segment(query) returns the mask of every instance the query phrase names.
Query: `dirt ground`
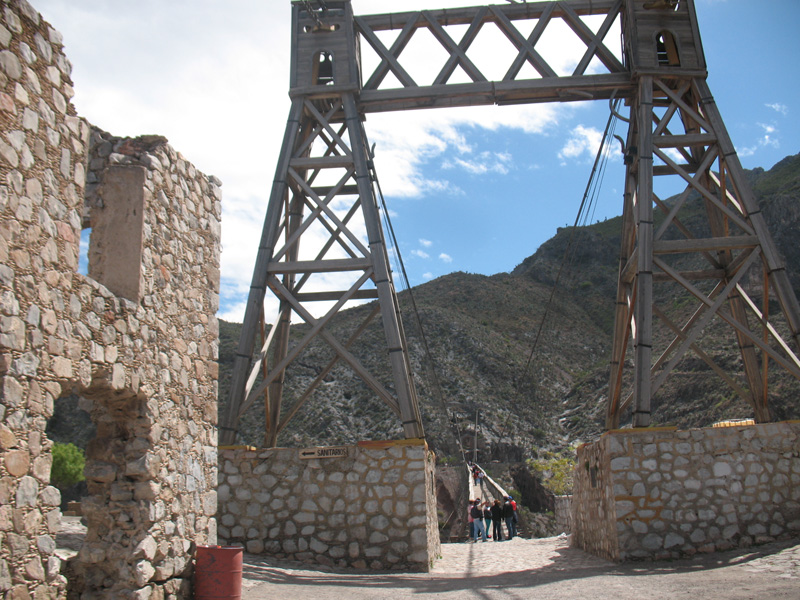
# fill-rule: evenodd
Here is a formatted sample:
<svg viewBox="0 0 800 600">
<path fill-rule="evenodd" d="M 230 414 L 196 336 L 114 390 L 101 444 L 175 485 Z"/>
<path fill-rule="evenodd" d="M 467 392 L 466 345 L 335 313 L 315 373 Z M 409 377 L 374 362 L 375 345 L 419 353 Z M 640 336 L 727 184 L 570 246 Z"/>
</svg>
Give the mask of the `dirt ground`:
<svg viewBox="0 0 800 600">
<path fill-rule="evenodd" d="M 395 600 L 424 597 L 447 599 L 512 600 L 520 599 L 555 600 L 648 600 L 689 598 L 693 600 L 800 599 L 800 541 L 778 543 L 679 561 L 615 564 L 570 548 L 565 539 L 555 538 L 528 540 L 517 538 L 509 542 L 443 544 L 441 558 L 430 573 L 360 573 L 315 569 L 245 554 L 242 600 L 265 600 L 273 598 L 284 600 Z"/>
<path fill-rule="evenodd" d="M 438 598 L 446 600 L 606 600 L 665 600 L 670 599 L 713 600 L 800 600 L 800 540 L 781 542 L 730 552 L 697 556 L 688 560 L 615 564 L 571 548 L 565 538 L 528 539 L 516 538 L 512 541 L 442 544 L 442 555 L 430 573 L 369 573 L 310 567 L 246 553 L 242 585 L 242 600 L 396 600 L 419 598 Z M 80 548 L 86 530 L 77 517 L 66 517 L 57 540 L 60 556 L 67 558 Z"/>
</svg>

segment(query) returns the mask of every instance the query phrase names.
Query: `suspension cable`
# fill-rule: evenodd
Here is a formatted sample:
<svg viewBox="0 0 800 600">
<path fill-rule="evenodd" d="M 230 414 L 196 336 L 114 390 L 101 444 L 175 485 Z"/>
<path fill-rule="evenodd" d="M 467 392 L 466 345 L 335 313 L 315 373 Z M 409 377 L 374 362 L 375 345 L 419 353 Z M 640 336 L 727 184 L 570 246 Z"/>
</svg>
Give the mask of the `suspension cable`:
<svg viewBox="0 0 800 600">
<path fill-rule="evenodd" d="M 318 15 L 316 10 L 311 6 L 310 0 L 303 0 L 303 5 L 307 13 L 315 20 L 316 26 L 322 28 L 323 24 Z M 327 7 L 323 1 L 322 6 L 323 10 L 327 10 Z"/>
<path fill-rule="evenodd" d="M 542 334 L 544 326 L 566 265 L 571 262 L 570 254 L 577 229 L 580 225 L 585 225 L 590 210 L 583 211 L 587 206 L 591 208 L 596 205 L 596 199 L 599 188 L 595 176 L 599 169 L 601 174 L 600 183 L 604 177 L 607 160 L 607 153 L 603 151 L 612 137 L 616 124 L 616 109 L 620 101 L 616 98 L 614 107 L 611 111 L 596 155 L 591 173 L 585 189 L 584 194 L 571 230 L 561 263 L 541 320 L 538 327 L 527 361 L 517 381 L 521 381 L 526 376 Z"/>
<path fill-rule="evenodd" d="M 450 422 L 454 429 L 454 434 L 462 459 L 466 462 L 466 457 L 461 438 L 461 432 L 456 419 L 452 416 L 442 395 L 441 386 L 437 373 L 436 365 L 423 329 L 422 322 L 401 254 L 400 249 L 390 217 L 388 209 L 374 165 L 374 144 L 369 152 L 369 161 L 368 165 L 379 196 L 386 230 L 388 231 L 395 251 L 395 261 L 399 267 L 399 271 L 402 275 L 402 279 L 411 302 L 412 309 L 423 346 L 425 356 L 433 381 L 433 395 L 444 410 L 445 416 Z"/>
</svg>

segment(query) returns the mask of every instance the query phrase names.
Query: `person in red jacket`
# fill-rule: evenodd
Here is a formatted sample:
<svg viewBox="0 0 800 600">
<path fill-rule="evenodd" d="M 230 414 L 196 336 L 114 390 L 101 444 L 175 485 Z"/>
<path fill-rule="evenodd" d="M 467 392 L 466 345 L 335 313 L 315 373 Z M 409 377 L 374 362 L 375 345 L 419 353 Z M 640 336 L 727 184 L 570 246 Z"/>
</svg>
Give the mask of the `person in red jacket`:
<svg viewBox="0 0 800 600">
<path fill-rule="evenodd" d="M 514 501 L 513 497 L 509 495 L 508 500 L 513 510 L 513 514 L 511 522 L 513 526 L 513 535 L 516 536 L 518 535 L 517 527 L 518 521 L 517 503 Z"/>
<path fill-rule="evenodd" d="M 508 539 L 510 540 L 514 538 L 515 532 L 515 528 L 513 523 L 514 511 L 510 503 L 510 500 L 506 497 L 502 507 L 502 515 L 507 527 Z"/>
</svg>

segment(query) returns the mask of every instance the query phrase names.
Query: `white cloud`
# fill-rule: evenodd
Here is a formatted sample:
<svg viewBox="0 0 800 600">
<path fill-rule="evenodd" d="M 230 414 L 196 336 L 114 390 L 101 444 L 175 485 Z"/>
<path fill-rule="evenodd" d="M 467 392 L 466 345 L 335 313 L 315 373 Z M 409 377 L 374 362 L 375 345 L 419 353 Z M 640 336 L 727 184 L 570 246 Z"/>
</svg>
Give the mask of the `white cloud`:
<svg viewBox="0 0 800 600">
<path fill-rule="evenodd" d="M 412 250 L 411 254 L 416 257 L 424 259 L 428 259 L 430 255 L 422 250 L 416 249 Z"/>
<path fill-rule="evenodd" d="M 571 133 L 568 140 L 558 155 L 564 164 L 567 159 L 578 159 L 585 158 L 590 159 L 595 156 L 602 140 L 602 133 L 598 130 L 592 127 L 586 127 L 582 125 L 578 125 Z"/>
<path fill-rule="evenodd" d="M 425 239 L 419 239 L 419 242 L 421 246 L 426 247 L 431 247 L 433 243 L 432 241 Z"/>
<path fill-rule="evenodd" d="M 423 274 L 422 277 L 424 280 L 429 280 L 433 278 L 433 273 L 429 272 L 427 272 Z"/>
<path fill-rule="evenodd" d="M 775 136 L 778 132 L 776 126 L 763 123 L 757 123 L 757 125 L 763 132 L 760 138 L 756 141 L 754 145 L 737 149 L 737 153 L 742 157 L 747 157 L 752 156 L 760 149 L 768 147 L 779 148 L 780 144 L 779 139 Z"/>
<path fill-rule="evenodd" d="M 446 263 L 451 263 L 453 260 L 451 256 L 445 253 L 441 253 L 439 256 L 439 259 Z"/>
<path fill-rule="evenodd" d="M 507 153 L 500 153 L 485 151 L 472 158 L 464 159 L 457 157 L 450 159 L 446 159 L 442 166 L 444 169 L 453 168 L 461 168 L 472 174 L 478 174 L 495 173 L 503 175 L 507 174 L 510 170 L 508 165 L 511 160 L 511 155 Z"/>
<path fill-rule="evenodd" d="M 780 103 L 768 103 L 764 105 L 779 113 L 785 117 L 789 111 L 788 106 Z"/>
<path fill-rule="evenodd" d="M 752 146 L 750 147 L 736 148 L 737 155 L 742 158 L 746 157 L 753 156 L 757 150 L 758 147 Z"/>
<path fill-rule="evenodd" d="M 559 105 L 542 104 L 499 107 L 492 106 L 413 111 L 371 115 L 367 125 L 370 141 L 376 144 L 375 166 L 384 195 L 395 197 L 418 197 L 435 194 L 463 195 L 463 189 L 448 180 L 430 180 L 423 175 L 423 167 L 438 158 L 453 153 L 461 156 L 453 160 L 460 168 L 480 172 L 479 160 L 469 156 L 472 149 L 465 141 L 461 130 L 482 128 L 492 131 L 515 128 L 529 134 L 544 134 L 556 128 L 561 112 L 570 109 Z M 507 171 L 511 157 L 503 153 L 496 153 L 492 158 L 491 170 L 500 173 Z"/>
<path fill-rule="evenodd" d="M 121 2 L 94 0 L 35 0 L 35 6 L 64 37 L 65 51 L 72 63 L 77 113 L 114 135 L 161 134 L 198 169 L 223 180 L 223 234 L 221 311 L 225 319 L 241 320 L 272 181 L 289 110 L 290 22 L 291 4 L 257 0 L 188 0 Z M 473 172 L 508 173 L 512 157 L 501 153 L 476 155 L 465 135 L 471 130 L 516 130 L 533 136 L 553 133 L 565 112 L 574 110 L 563 103 L 473 107 L 370 114 L 366 132 L 377 145 L 376 168 L 384 193 L 397 198 L 439 195 L 464 196 L 465 190 L 447 179 L 430 179 L 423 174 L 425 165 L 454 155 L 453 166 Z M 504 71 L 518 52 L 494 26 L 486 25 L 467 54 L 487 76 L 497 77 L 496 71 Z M 556 22 L 536 47 L 559 74 L 568 72 L 586 49 L 569 29 Z M 420 70 L 420 78 L 438 74 L 445 51 L 429 32 L 402 52 L 401 63 Z M 355 14 L 396 13 L 397 0 L 352 0 Z M 402 10 L 430 8 L 428 0 L 405 0 Z M 462 7 L 464 0 L 436 0 L 437 8 Z M 458 43 L 465 27 L 450 32 Z M 303 251 L 313 253 L 313 247 L 304 240 Z M 362 45 L 365 63 L 371 50 Z M 331 281 L 320 281 L 319 286 L 338 285 Z M 619 39 L 613 30 L 607 40 Z M 529 76 L 538 77 L 527 65 Z"/>
<path fill-rule="evenodd" d="M 778 139 L 773 136 L 777 133 L 777 128 L 773 125 L 759 123 L 758 125 L 763 129 L 763 135 L 759 141 L 759 146 L 769 146 L 778 147 L 779 143 Z"/>
</svg>

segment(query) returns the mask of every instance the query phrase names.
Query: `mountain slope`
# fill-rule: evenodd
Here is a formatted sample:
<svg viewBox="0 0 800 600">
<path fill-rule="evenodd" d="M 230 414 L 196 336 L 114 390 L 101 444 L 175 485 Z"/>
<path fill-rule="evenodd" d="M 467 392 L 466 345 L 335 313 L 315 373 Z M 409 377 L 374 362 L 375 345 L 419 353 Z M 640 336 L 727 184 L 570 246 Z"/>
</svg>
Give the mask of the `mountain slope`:
<svg viewBox="0 0 800 600">
<path fill-rule="evenodd" d="M 540 448 L 554 448 L 595 437 L 603 431 L 618 263 L 621 221 L 620 217 L 574 230 L 563 228 L 511 272 L 490 276 L 454 272 L 412 290 L 432 359 L 428 361 L 407 292 L 399 295 L 428 442 L 442 455 L 456 456 L 459 451 L 456 428 L 466 448 L 473 442 L 475 413 L 480 410 L 479 446 L 483 459 L 519 460 Z M 344 365 L 337 365 L 279 438 L 279 445 L 333 444 L 402 436 L 397 418 Z M 748 405 L 723 388 L 705 363 L 687 356 L 653 401 L 654 422 L 685 427 L 706 426 L 720 419 L 752 416 Z M 800 296 L 800 155 L 787 157 L 769 171 L 758 169 L 747 173 L 779 250 L 785 256 L 792 284 Z M 387 386 L 391 386 L 381 327 L 373 322 L 352 352 Z M 299 381 L 312 381 L 333 354 L 321 342 L 310 347 L 287 374 L 285 407 L 292 404 Z M 772 370 L 775 417 L 800 418 L 800 384 Z M 239 325 L 220 323 L 220 403 L 224 405 Z M 726 329 L 710 327 L 708 349 L 718 364 L 735 368 L 742 360 Z M 242 441 L 256 446 L 262 443 L 264 424 L 263 407 L 253 407 L 242 421 Z M 341 341 L 364 318 L 373 305 L 362 305 L 339 314 L 330 329 Z M 560 283 L 543 326 L 541 322 L 568 246 L 569 266 L 561 274 Z M 688 225 L 703 228 L 703 214 L 689 214 Z M 684 308 L 676 299 L 673 308 L 678 316 Z M 296 335 L 302 335 L 303 327 L 298 325 Z"/>
</svg>

